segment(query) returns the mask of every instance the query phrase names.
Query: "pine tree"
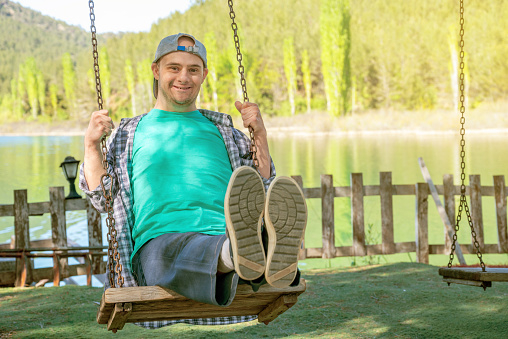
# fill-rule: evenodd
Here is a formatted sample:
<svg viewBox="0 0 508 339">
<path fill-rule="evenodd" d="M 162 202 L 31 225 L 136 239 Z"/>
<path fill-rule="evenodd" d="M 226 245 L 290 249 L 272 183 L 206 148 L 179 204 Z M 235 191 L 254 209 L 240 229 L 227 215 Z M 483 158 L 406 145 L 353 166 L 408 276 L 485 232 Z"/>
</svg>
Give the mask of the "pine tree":
<svg viewBox="0 0 508 339">
<path fill-rule="evenodd" d="M 208 32 L 205 36 L 204 40 L 204 44 L 207 49 L 207 62 L 208 72 L 207 81 L 210 86 L 213 104 L 213 110 L 218 111 L 218 105 L 217 82 L 217 63 L 218 59 L 217 54 L 218 52 L 217 47 L 217 43 L 214 32 Z"/>
<path fill-rule="evenodd" d="M 66 115 L 75 118 L 76 116 L 76 97 L 75 92 L 76 80 L 76 76 L 73 62 L 69 53 L 65 53 L 62 57 L 63 77 L 63 83 L 65 96 L 67 104 L 67 110 L 72 112 L 72 114 L 68 114 Z"/>
<path fill-rule="evenodd" d="M 36 75 L 37 89 L 37 97 L 40 109 L 40 114 L 44 116 L 45 114 L 46 93 L 46 87 L 42 71 L 38 70 Z"/>
<path fill-rule="evenodd" d="M 339 39 L 343 57 L 343 64 L 341 65 L 342 69 L 340 89 L 342 104 L 341 111 L 341 115 L 350 114 L 352 110 L 352 90 L 351 67 L 351 34 L 350 23 L 351 21 L 350 4 L 349 0 L 341 0 L 341 6 L 342 24 L 340 28 L 340 32 Z"/>
<path fill-rule="evenodd" d="M 321 56 L 322 72 L 325 89 L 325 93 L 328 113 L 334 115 L 338 114 L 338 90 L 336 87 L 337 81 L 334 57 L 336 53 L 337 45 L 335 41 L 337 29 L 338 13 L 336 6 L 336 1 L 330 0 L 321 0 L 320 26 L 321 46 Z"/>
<path fill-rule="evenodd" d="M 125 63 L 125 67 L 124 67 L 128 90 L 131 97 L 131 102 L 132 116 L 137 116 L 136 109 L 135 83 L 133 69 L 131 60 L 127 59 Z"/>
<path fill-rule="evenodd" d="M 53 112 L 53 119 L 57 119 L 58 115 L 58 86 L 55 84 L 51 84 L 49 88 L 49 92 L 51 105 Z"/>
<path fill-rule="evenodd" d="M 11 78 L 11 93 L 12 113 L 13 113 L 11 118 L 15 119 L 13 120 L 18 120 L 22 118 L 23 114 L 21 106 L 21 98 L 19 89 L 20 85 L 20 81 L 13 78 L 12 80 Z"/>
<path fill-rule="evenodd" d="M 153 96 L 153 91 L 152 87 L 153 81 L 153 74 L 151 68 L 152 61 L 149 59 L 145 59 L 137 63 L 136 68 L 136 74 L 138 79 L 138 83 L 141 85 L 142 89 L 141 93 L 145 93 L 141 95 L 142 101 L 142 111 L 147 112 L 151 109 L 151 105 Z"/>
<path fill-rule="evenodd" d="M 26 89 L 28 97 L 28 100 L 30 107 L 33 119 L 37 119 L 38 111 L 38 98 L 37 93 L 38 95 L 37 84 L 37 68 L 35 62 L 35 58 L 31 57 L 25 61 L 25 65 L 23 69 L 24 71 L 24 78 L 26 82 Z"/>
<path fill-rule="evenodd" d="M 311 102 L 312 84 L 311 80 L 310 63 L 309 59 L 308 50 L 304 50 L 302 53 L 302 59 L 301 68 L 306 97 L 307 105 L 307 113 L 311 113 Z"/>
<path fill-rule="evenodd" d="M 284 39 L 283 52 L 284 58 L 284 71 L 286 76 L 288 96 L 289 101 L 291 109 L 291 115 L 295 115 L 296 109 L 295 103 L 296 89 L 296 61 L 295 57 L 294 48 L 293 38 L 289 37 Z"/>
<path fill-rule="evenodd" d="M 327 108 L 329 113 L 335 116 L 346 114 L 350 112 L 351 102 L 351 95 L 350 52 L 351 48 L 350 35 L 350 17 L 349 0 L 323 0 L 321 4 L 320 26 L 322 51 L 321 55 L 323 76 L 327 101 Z"/>
<path fill-rule="evenodd" d="M 111 94 L 111 75 L 109 55 L 106 48 L 102 47 L 100 50 L 100 68 L 101 84 L 102 96 L 105 101 L 105 106 L 108 107 L 110 106 Z"/>
</svg>

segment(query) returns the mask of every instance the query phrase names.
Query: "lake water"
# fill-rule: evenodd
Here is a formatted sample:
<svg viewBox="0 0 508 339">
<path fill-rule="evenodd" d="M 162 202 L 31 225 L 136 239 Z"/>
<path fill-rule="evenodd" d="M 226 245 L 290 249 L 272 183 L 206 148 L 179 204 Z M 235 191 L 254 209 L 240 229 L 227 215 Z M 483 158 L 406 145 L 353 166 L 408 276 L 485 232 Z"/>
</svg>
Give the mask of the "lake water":
<svg viewBox="0 0 508 339">
<path fill-rule="evenodd" d="M 418 157 L 423 157 L 436 185 L 442 183 L 443 174 L 454 174 L 455 184 L 459 184 L 460 175 L 459 138 L 454 134 L 441 134 L 379 133 L 374 134 L 357 134 L 334 136 L 277 136 L 269 140 L 270 151 L 274 160 L 278 175 L 302 175 L 304 187 L 320 187 L 320 174 L 332 174 L 334 186 L 349 186 L 351 173 L 362 172 L 365 185 L 379 185 L 379 171 L 391 171 L 393 184 L 411 184 L 424 181 L 418 165 Z M 59 166 L 66 156 L 71 155 L 79 160 L 83 160 L 83 137 L 0 137 L 0 204 L 12 204 L 14 189 L 28 189 L 28 202 L 49 201 L 48 186 L 64 186 L 68 194 L 68 185 Z M 472 133 L 466 136 L 466 174 L 481 174 L 482 185 L 493 185 L 492 175 L 508 175 L 508 136 L 504 134 Z M 414 241 L 414 196 L 395 196 L 394 201 L 395 242 Z M 348 245 L 352 243 L 349 198 L 336 198 L 335 214 L 336 246 Z M 368 243 L 379 243 L 381 239 L 379 197 L 365 197 L 365 227 L 370 230 L 367 236 Z M 319 199 L 308 200 L 309 220 L 306 236 L 306 247 L 321 247 L 321 203 Z M 84 245 L 88 244 L 85 212 L 67 212 L 68 239 Z M 486 243 L 497 243 L 494 197 L 485 197 L 483 203 Z M 431 244 L 444 244 L 443 227 L 433 203 L 429 199 L 429 240 Z M 39 217 L 30 217 L 30 234 L 32 240 L 51 237 L 49 214 Z M 0 243 L 9 242 L 14 232 L 13 217 L 0 217 Z M 508 260 L 508 255 L 486 255 L 486 261 L 491 264 L 505 264 Z M 459 238 L 462 243 L 468 243 L 470 236 L 467 225 L 463 223 Z M 386 261 L 414 260 L 414 255 L 403 254 L 382 259 Z M 441 265 L 447 262 L 446 256 L 431 256 L 431 264 Z M 466 257 L 471 264 L 475 262 L 474 256 Z"/>
</svg>

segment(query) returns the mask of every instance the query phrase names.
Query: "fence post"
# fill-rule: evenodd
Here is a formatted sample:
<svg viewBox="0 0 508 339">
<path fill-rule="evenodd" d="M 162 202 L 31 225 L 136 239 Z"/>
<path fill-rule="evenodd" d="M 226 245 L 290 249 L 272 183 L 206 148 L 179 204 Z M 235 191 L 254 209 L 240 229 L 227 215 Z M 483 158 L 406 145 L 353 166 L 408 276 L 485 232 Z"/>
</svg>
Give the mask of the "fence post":
<svg viewBox="0 0 508 339">
<path fill-rule="evenodd" d="M 392 185 L 392 172 L 380 172 L 380 195 L 381 211 L 382 233 L 382 250 L 383 254 L 390 254 L 395 253 L 394 235 L 393 224 L 393 208 Z"/>
<path fill-rule="evenodd" d="M 321 177 L 322 210 L 322 239 L 323 249 L 322 258 L 335 258 L 334 214 L 334 195 L 333 179 L 332 175 L 323 174 Z"/>
<path fill-rule="evenodd" d="M 85 266 L 86 268 L 87 282 L 87 286 L 92 286 L 92 269 L 93 271 L 92 264 L 92 255 L 90 254 L 86 254 L 84 257 Z"/>
<path fill-rule="evenodd" d="M 363 180 L 362 173 L 351 173 L 351 211 L 353 239 L 353 252 L 355 256 L 364 256 L 367 254 L 365 241 L 364 220 L 364 203 L 363 199 L 364 195 L 363 190 Z"/>
<path fill-rule="evenodd" d="M 53 253 L 53 285 L 56 286 L 60 286 L 61 274 L 61 260 L 59 257 L 58 253 L 54 252 Z"/>
<path fill-rule="evenodd" d="M 474 229 L 476 233 L 476 238 L 482 250 L 484 247 L 484 237 L 483 226 L 482 205 L 482 201 L 481 184 L 480 175 L 469 175 L 470 185 L 470 191 L 471 211 L 471 215 Z"/>
<path fill-rule="evenodd" d="M 499 252 L 504 253 L 508 252 L 507 220 L 507 204 L 506 193 L 505 180 L 503 174 L 498 176 L 494 176 L 494 186 L 495 194 L 496 210 L 496 214 L 498 234 L 498 246 Z"/>
<path fill-rule="evenodd" d="M 87 222 L 88 228 L 89 246 L 103 246 L 101 216 L 99 212 L 93 207 L 89 198 L 87 196 L 86 200 Z M 101 269 L 101 263 L 104 258 L 97 256 L 91 259 L 92 260 L 91 264 L 93 268 L 92 274 L 96 274 L 105 273 L 100 271 Z"/>
<path fill-rule="evenodd" d="M 449 174 L 445 174 L 443 177 L 444 199 L 444 207 L 450 221 L 451 225 L 456 225 L 455 214 L 455 197 L 454 190 L 455 190 L 453 182 L 453 175 Z M 451 240 L 445 227 L 444 233 L 445 235 L 445 249 L 451 249 Z"/>
<path fill-rule="evenodd" d="M 14 213 L 15 235 L 15 248 L 22 250 L 26 249 L 30 246 L 29 231 L 29 214 L 27 198 L 27 190 L 14 190 Z M 29 267 L 28 259 L 23 252 L 23 258 L 16 258 L 16 274 L 15 287 L 24 287 L 27 277 L 27 267 Z"/>
<path fill-rule="evenodd" d="M 304 240 L 303 238 L 300 250 L 298 255 L 298 259 L 301 260 L 306 259 L 305 238 Z M 300 187 L 302 190 L 303 192 L 303 180 L 301 176 L 292 176 L 292 177 Z"/>
<path fill-rule="evenodd" d="M 64 187 L 49 187 L 50 203 L 50 210 L 52 230 L 52 238 L 53 246 L 67 248 L 66 220 L 65 209 L 65 194 Z M 60 258 L 59 268 L 62 276 L 64 277 L 68 274 L 67 269 L 68 258 Z"/>
<path fill-rule="evenodd" d="M 416 240 L 415 238 L 416 248 L 416 262 L 428 264 L 429 262 L 429 254 L 428 231 L 428 201 L 429 189 L 427 183 L 418 183 L 415 185 L 416 203 L 416 212 L 415 221 L 416 227 L 415 232 Z"/>
</svg>

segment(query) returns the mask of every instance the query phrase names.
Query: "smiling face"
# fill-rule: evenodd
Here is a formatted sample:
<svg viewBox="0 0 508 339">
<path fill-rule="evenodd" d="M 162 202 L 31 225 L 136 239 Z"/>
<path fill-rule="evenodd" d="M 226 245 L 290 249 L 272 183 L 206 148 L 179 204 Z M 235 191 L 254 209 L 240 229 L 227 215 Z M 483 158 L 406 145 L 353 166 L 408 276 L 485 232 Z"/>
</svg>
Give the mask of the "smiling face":
<svg viewBox="0 0 508 339">
<path fill-rule="evenodd" d="M 201 84 L 204 82 L 209 69 L 204 68 L 204 64 L 199 56 L 183 51 L 177 51 L 165 55 L 156 63 L 152 63 L 152 69 L 155 79 L 158 80 L 158 94 L 155 108 L 168 111 L 181 112 L 188 112 L 196 110 L 196 99 L 199 93 Z M 179 46 L 194 46 L 194 42 L 190 38 L 182 37 L 179 41 Z"/>
</svg>

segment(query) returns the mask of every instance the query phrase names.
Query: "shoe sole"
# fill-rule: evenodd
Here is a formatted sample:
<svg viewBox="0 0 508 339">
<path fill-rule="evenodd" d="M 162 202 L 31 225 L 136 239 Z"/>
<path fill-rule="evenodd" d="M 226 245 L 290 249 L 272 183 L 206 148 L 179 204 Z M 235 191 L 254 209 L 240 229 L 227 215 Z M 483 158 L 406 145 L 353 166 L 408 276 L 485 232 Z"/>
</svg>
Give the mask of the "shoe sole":
<svg viewBox="0 0 508 339">
<path fill-rule="evenodd" d="M 307 220 L 307 208 L 305 198 L 301 189 L 297 183 L 291 178 L 287 177 L 276 177 L 270 186 L 267 195 L 267 201 L 264 214 L 265 216 L 265 224 L 268 234 L 268 246 L 267 250 L 266 279 L 271 286 L 278 288 L 284 288 L 290 285 L 293 281 L 297 273 L 298 255 L 304 237 Z"/>
<path fill-rule="evenodd" d="M 265 271 L 265 255 L 262 243 L 261 230 L 261 226 L 265 202 L 265 191 L 263 182 L 259 174 L 253 168 L 246 166 L 242 166 L 233 172 L 226 193 L 224 207 L 228 236 L 230 240 L 233 259 L 235 270 L 240 277 L 245 280 L 253 280 L 261 276 Z"/>
</svg>

